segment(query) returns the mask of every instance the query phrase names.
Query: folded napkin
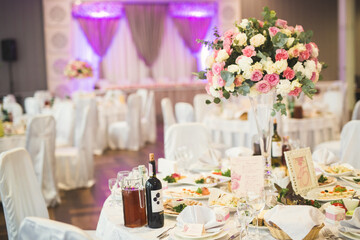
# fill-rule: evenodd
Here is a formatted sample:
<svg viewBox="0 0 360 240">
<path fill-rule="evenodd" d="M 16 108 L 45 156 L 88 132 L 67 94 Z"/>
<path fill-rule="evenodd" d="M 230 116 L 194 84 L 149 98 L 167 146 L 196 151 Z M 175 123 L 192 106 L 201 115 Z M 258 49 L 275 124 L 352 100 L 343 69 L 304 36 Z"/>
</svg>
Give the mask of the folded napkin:
<svg viewBox="0 0 360 240">
<path fill-rule="evenodd" d="M 158 170 L 161 174 L 162 173 L 166 175 L 168 174 L 177 173 L 178 171 L 178 165 L 177 161 L 174 161 L 163 158 L 159 158 L 158 161 Z"/>
<path fill-rule="evenodd" d="M 285 172 L 284 170 L 279 168 L 275 168 L 272 173 L 273 175 L 273 179 L 274 183 L 275 183 L 282 188 L 286 188 L 290 181 L 290 177 L 289 176 L 285 176 Z"/>
<path fill-rule="evenodd" d="M 218 150 L 211 148 L 209 148 L 208 151 L 207 151 L 199 158 L 199 162 L 202 164 L 208 165 L 211 166 L 215 166 L 215 167 L 219 165 L 219 161 L 221 157 L 221 152 Z"/>
<path fill-rule="evenodd" d="M 334 153 L 325 148 L 321 148 L 323 149 L 319 149 L 313 152 L 312 157 L 313 161 L 320 164 L 328 165 L 339 162 L 340 160 Z"/>
<path fill-rule="evenodd" d="M 204 229 L 205 227 L 206 232 L 217 232 L 221 230 L 221 228 L 224 224 L 224 222 L 217 222 L 215 212 L 210 208 L 204 206 L 200 206 L 194 205 L 196 206 L 188 206 L 181 212 L 177 218 L 177 226 L 181 228 L 183 228 L 185 224 L 204 224 Z"/>
<path fill-rule="evenodd" d="M 322 224 L 325 218 L 321 211 L 311 206 L 288 206 L 278 205 L 265 213 L 264 218 L 267 223 L 271 222 L 275 224 L 287 234 L 288 234 L 291 239 L 297 240 L 301 240 L 305 238 L 307 234 L 311 231 L 314 226 L 318 226 Z"/>
<path fill-rule="evenodd" d="M 253 154 L 253 150 L 249 148 L 243 147 L 234 147 L 225 151 L 225 155 L 228 157 L 232 157 L 247 156 L 252 156 Z"/>
<path fill-rule="evenodd" d="M 359 207 L 355 209 L 352 217 L 350 220 L 346 220 L 340 221 L 340 225 L 341 225 L 339 229 L 340 231 L 344 232 L 359 233 L 360 235 L 360 207 Z"/>
</svg>

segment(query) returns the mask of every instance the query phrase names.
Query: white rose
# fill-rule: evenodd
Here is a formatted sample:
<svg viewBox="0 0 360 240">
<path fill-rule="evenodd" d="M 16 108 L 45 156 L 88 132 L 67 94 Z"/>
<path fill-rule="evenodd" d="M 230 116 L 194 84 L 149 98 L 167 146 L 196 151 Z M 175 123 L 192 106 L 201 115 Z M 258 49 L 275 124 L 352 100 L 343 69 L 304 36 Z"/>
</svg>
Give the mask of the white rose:
<svg viewBox="0 0 360 240">
<path fill-rule="evenodd" d="M 255 84 L 254 86 L 250 88 L 250 92 L 249 92 L 248 96 L 252 97 L 256 97 L 261 93 L 257 91 L 255 87 Z"/>
<path fill-rule="evenodd" d="M 248 68 L 244 70 L 243 69 L 243 73 L 242 76 L 246 79 L 250 79 L 253 71 L 251 67 Z"/>
<path fill-rule="evenodd" d="M 242 56 L 238 58 L 236 62 L 237 62 L 238 65 L 241 70 L 245 71 L 245 69 L 247 69 L 251 67 L 251 65 L 253 62 L 252 58 L 244 56 Z"/>
<path fill-rule="evenodd" d="M 284 70 L 285 71 L 288 65 L 287 62 L 287 60 L 283 60 L 285 59 L 278 61 L 276 61 L 273 65 L 275 69 L 275 71 L 277 74 L 281 74 Z"/>
<path fill-rule="evenodd" d="M 219 51 L 217 56 L 215 60 L 217 61 L 215 62 L 222 62 L 229 58 L 229 56 L 227 52 L 225 52 L 227 51 L 223 49 Z"/>
<path fill-rule="evenodd" d="M 225 90 L 229 92 L 234 92 L 235 88 L 235 84 L 233 82 L 229 87 L 225 86 Z"/>
<path fill-rule="evenodd" d="M 291 82 L 291 90 L 295 90 L 294 89 L 302 86 L 298 79 L 297 79 Z"/>
<path fill-rule="evenodd" d="M 260 62 L 256 62 L 256 63 L 252 65 L 252 67 L 254 70 L 258 70 L 262 71 L 263 69 L 263 67 L 261 63 Z"/>
<path fill-rule="evenodd" d="M 298 50 L 299 49 L 300 52 L 307 50 L 306 49 L 305 45 L 301 43 L 299 43 L 295 46 Z"/>
<path fill-rule="evenodd" d="M 317 70 L 319 74 L 320 73 L 322 69 L 322 64 L 319 62 L 318 61 L 316 68 L 317 66 Z"/>
<path fill-rule="evenodd" d="M 276 69 L 273 62 L 272 62 L 271 58 L 267 58 L 267 61 L 263 61 L 264 70 L 269 74 L 271 74 L 275 72 L 276 70 Z"/>
<path fill-rule="evenodd" d="M 316 58 L 318 57 L 319 53 L 319 52 L 318 48 L 314 47 L 312 47 L 312 50 L 311 57 Z"/>
<path fill-rule="evenodd" d="M 300 72 L 304 74 L 305 70 L 304 67 L 301 62 L 298 62 L 294 65 L 293 70 L 296 72 Z"/>
<path fill-rule="evenodd" d="M 234 73 L 240 73 L 240 69 L 238 65 L 234 64 L 230 65 L 229 65 L 227 69 L 229 72 Z"/>
<path fill-rule="evenodd" d="M 311 78 L 313 71 L 307 68 L 305 68 L 304 74 L 306 78 L 311 79 Z"/>
<path fill-rule="evenodd" d="M 244 29 L 246 29 L 246 27 L 247 27 L 249 23 L 248 19 L 242 19 L 241 24 L 240 22 L 240 27 Z"/>
<path fill-rule="evenodd" d="M 216 90 L 212 85 L 209 89 L 210 94 L 214 97 L 216 98 L 217 96 L 219 99 L 220 95 L 220 92 Z"/>
<path fill-rule="evenodd" d="M 260 34 L 257 34 L 250 39 L 250 44 L 255 47 L 258 47 L 262 45 L 266 40 L 266 39 L 263 35 L 259 33 Z"/>
<path fill-rule="evenodd" d="M 212 64 L 213 65 L 215 61 L 214 56 L 214 54 L 209 55 L 206 59 L 206 60 L 205 64 L 207 68 L 212 68 Z"/>
<path fill-rule="evenodd" d="M 277 92 L 277 93 L 282 95 L 284 96 L 288 94 L 291 90 L 291 84 L 289 80 L 280 80 L 279 84 L 276 86 Z"/>
<path fill-rule="evenodd" d="M 235 40 L 237 41 L 237 45 L 240 46 L 246 45 L 247 41 L 247 37 L 245 33 L 240 33 L 235 36 Z"/>
<path fill-rule="evenodd" d="M 312 72 L 314 72 L 316 69 L 316 65 L 315 61 L 311 60 L 307 60 L 304 64 L 306 70 L 308 70 Z"/>
<path fill-rule="evenodd" d="M 219 76 L 218 75 L 214 75 L 212 79 L 212 86 L 216 89 L 220 87 L 218 83 Z"/>
<path fill-rule="evenodd" d="M 289 49 L 293 44 L 295 39 L 296 38 L 291 37 L 289 38 L 288 39 L 286 45 Z"/>
</svg>

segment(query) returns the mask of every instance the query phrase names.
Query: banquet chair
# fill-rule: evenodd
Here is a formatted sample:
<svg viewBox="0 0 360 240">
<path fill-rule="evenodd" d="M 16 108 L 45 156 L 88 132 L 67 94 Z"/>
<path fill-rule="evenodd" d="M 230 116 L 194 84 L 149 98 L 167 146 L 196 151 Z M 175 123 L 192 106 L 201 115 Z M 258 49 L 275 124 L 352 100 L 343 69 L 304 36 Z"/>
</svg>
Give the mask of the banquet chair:
<svg viewBox="0 0 360 240">
<path fill-rule="evenodd" d="M 48 219 L 44 218 L 36 217 L 26 217 L 21 223 L 18 236 L 18 240 L 63 240 L 88 240 L 97 239 L 94 237 L 93 239 L 92 235 L 94 235 L 95 231 L 85 231 L 75 226 L 68 224 Z"/>
<path fill-rule="evenodd" d="M 6 110 L 8 110 L 8 106 L 9 107 L 11 103 L 16 103 L 16 100 L 14 95 L 10 94 L 9 94 L 3 97 L 3 108 Z"/>
<path fill-rule="evenodd" d="M 168 98 L 163 98 L 161 101 L 162 113 L 163 117 L 164 129 L 164 134 L 165 134 L 168 128 L 172 125 L 176 123 L 175 117 L 174 115 L 172 103 L 170 99 Z"/>
<path fill-rule="evenodd" d="M 147 97 L 144 113 L 144 115 L 141 119 L 141 136 L 144 142 L 146 142 L 155 143 L 156 139 L 156 128 L 157 130 L 156 121 L 156 115 L 155 106 L 154 91 L 149 91 Z"/>
<path fill-rule="evenodd" d="M 56 177 L 58 182 L 58 186 L 60 189 L 69 190 L 84 187 L 89 187 L 93 186 L 95 182 L 94 177 L 93 148 L 93 142 L 95 138 L 96 125 L 94 121 L 96 117 L 96 104 L 94 99 L 79 98 L 75 104 L 75 117 L 76 121 L 75 125 L 74 144 L 72 147 L 62 147 L 56 148 L 55 154 L 56 158 Z"/>
<path fill-rule="evenodd" d="M 359 169 L 360 167 L 360 160 L 359 162 L 360 156 L 360 150 L 359 146 L 360 138 L 360 120 L 352 120 L 344 125 L 343 129 L 342 129 L 340 142 L 341 150 L 341 161 L 344 162 L 348 163 L 354 167 L 355 169 Z"/>
<path fill-rule="evenodd" d="M 45 90 L 39 90 L 34 93 L 34 97 L 39 103 L 41 108 L 43 108 L 45 106 L 45 102 L 51 100 L 52 96 L 50 92 Z"/>
<path fill-rule="evenodd" d="M 340 90 L 332 90 L 326 91 L 323 95 L 323 101 L 327 106 L 327 111 L 328 111 L 334 114 L 338 119 L 340 125 L 342 126 L 342 125 L 344 118 L 344 108 L 345 104 L 344 103 L 345 99 L 344 97 L 344 93 L 342 89 L 338 89 Z"/>
<path fill-rule="evenodd" d="M 60 203 L 60 197 L 58 192 L 57 185 L 55 177 L 55 170 L 56 166 L 55 157 L 55 119 L 51 116 L 41 115 L 43 116 L 36 116 L 31 119 L 29 124 L 27 128 L 26 137 L 26 148 L 31 157 L 33 164 L 36 176 L 41 186 L 43 196 L 47 205 L 52 207 Z"/>
<path fill-rule="evenodd" d="M 34 216 L 46 218 L 50 218 L 49 217 L 45 201 L 41 192 L 40 184 L 36 178 L 32 162 L 30 156 L 24 148 L 16 148 L 0 154 L 0 194 L 2 201 L 8 237 L 9 240 L 17 240 L 18 232 L 21 223 L 24 218 L 30 216 Z"/>
<path fill-rule="evenodd" d="M 136 93 L 137 94 L 141 97 L 142 113 L 144 117 L 145 113 L 144 111 L 145 111 L 148 99 L 149 90 L 148 92 L 148 90 L 144 88 L 141 88 L 137 90 Z"/>
<path fill-rule="evenodd" d="M 177 122 L 179 123 L 194 122 L 194 110 L 192 105 L 188 103 L 184 102 L 179 102 L 175 104 L 175 113 Z"/>
<path fill-rule="evenodd" d="M 352 115 L 352 120 L 360 120 L 360 100 L 356 102 Z"/>
<path fill-rule="evenodd" d="M 198 122 L 202 122 L 207 112 L 213 108 L 213 106 L 206 104 L 206 100 L 210 100 L 211 98 L 209 95 L 205 94 L 196 94 L 193 100 L 194 111 L 195 115 L 195 121 Z"/>
<path fill-rule="evenodd" d="M 14 124 L 18 124 L 22 119 L 23 114 L 23 110 L 20 104 L 16 103 L 17 102 L 13 102 L 8 105 L 7 111 L 12 114 L 13 122 Z"/>
<path fill-rule="evenodd" d="M 39 114 L 40 114 L 41 110 L 39 102 L 33 97 L 27 97 L 26 99 L 25 97 L 24 103 L 25 111 L 27 115 L 32 116 Z"/>
<path fill-rule="evenodd" d="M 75 116 L 75 108 L 74 103 L 70 100 L 60 100 L 55 103 L 53 107 L 53 117 L 55 118 L 56 124 L 56 147 L 69 147 L 73 146 L 74 138 Z"/>
<path fill-rule="evenodd" d="M 126 121 L 122 121 L 113 123 L 109 125 L 108 131 L 109 145 L 111 149 L 125 149 L 135 151 L 139 150 L 141 146 L 141 141 L 140 137 L 141 131 L 140 120 L 141 122 L 141 97 L 136 94 L 131 94 L 128 98 L 127 106 L 128 110 L 126 118 Z"/>
</svg>

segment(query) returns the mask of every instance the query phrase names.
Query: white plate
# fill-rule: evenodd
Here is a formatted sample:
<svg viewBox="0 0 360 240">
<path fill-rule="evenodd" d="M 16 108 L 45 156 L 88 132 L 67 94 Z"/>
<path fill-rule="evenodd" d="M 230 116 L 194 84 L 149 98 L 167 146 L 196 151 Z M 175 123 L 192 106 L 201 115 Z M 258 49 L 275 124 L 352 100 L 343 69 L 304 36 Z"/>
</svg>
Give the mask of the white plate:
<svg viewBox="0 0 360 240">
<path fill-rule="evenodd" d="M 182 193 L 182 189 L 189 189 L 193 191 L 196 191 L 197 189 L 197 187 L 176 187 L 170 189 L 164 190 L 164 197 L 167 198 L 179 198 L 188 199 L 203 200 L 208 199 L 210 194 L 209 195 L 191 196 L 186 196 L 182 194 L 180 196 L 180 193 Z M 210 193 L 212 189 L 210 187 L 209 189 Z M 172 193 L 174 194 L 171 194 Z"/>
<path fill-rule="evenodd" d="M 308 199 L 317 200 L 317 201 L 326 202 L 338 200 L 345 198 L 351 197 L 351 195 L 344 196 L 344 195 L 337 196 L 333 196 L 325 198 L 321 198 L 320 196 L 320 192 L 325 190 L 332 191 L 333 189 L 332 187 L 328 188 L 317 188 L 310 190 L 306 196 L 304 196 Z M 348 186 L 347 189 L 349 190 Z"/>
<path fill-rule="evenodd" d="M 226 235 L 228 233 L 223 230 L 219 231 L 220 232 L 210 233 L 206 233 L 199 237 L 191 236 L 189 236 L 185 234 L 178 228 L 176 230 L 175 228 L 174 234 L 175 236 L 180 238 L 181 239 L 195 239 L 199 240 L 210 239 L 217 239 L 222 237 Z"/>
<path fill-rule="evenodd" d="M 350 239 L 355 240 L 359 240 L 360 238 L 360 236 L 357 236 L 351 233 L 347 233 L 339 231 L 339 234 Z"/>
<path fill-rule="evenodd" d="M 359 177 L 340 177 L 341 180 L 345 181 L 345 182 L 353 187 L 358 188 L 360 188 L 360 184 L 355 183 L 352 179 L 355 178 L 360 179 L 360 175 Z"/>
<path fill-rule="evenodd" d="M 157 175 L 159 179 L 160 179 L 162 183 L 165 183 L 162 185 L 167 185 L 168 187 L 172 187 L 181 185 L 185 185 L 187 183 L 184 183 L 184 179 L 185 181 L 188 177 L 187 175 L 185 178 L 181 179 L 174 183 L 169 183 L 166 181 L 162 179 L 164 178 L 169 175 L 163 175 L 159 174 Z"/>
<path fill-rule="evenodd" d="M 199 187 L 208 187 L 206 188 L 214 187 L 223 183 L 226 183 L 230 181 L 232 179 L 228 178 L 224 178 L 217 176 L 215 177 L 219 179 L 219 182 L 207 184 L 206 183 L 202 184 L 195 183 L 195 180 L 201 177 L 202 176 L 197 176 L 195 177 L 189 177 L 186 179 L 181 179 L 183 180 L 182 183 L 191 185 Z M 204 175 L 205 177 L 209 175 Z"/>
<path fill-rule="evenodd" d="M 172 217 L 176 217 L 180 214 L 174 214 L 166 212 L 164 212 L 165 217 L 166 216 Z"/>
<path fill-rule="evenodd" d="M 350 165 L 345 163 L 343 164 L 332 164 L 335 165 L 341 165 L 347 167 L 349 169 L 351 169 L 351 171 L 346 172 L 338 174 L 335 174 L 329 173 L 326 171 L 325 170 L 327 166 L 323 167 L 320 168 L 324 174 L 328 175 L 329 176 L 335 177 L 348 176 L 353 174 L 354 169 L 355 168 Z"/>
<path fill-rule="evenodd" d="M 330 181 L 330 178 L 332 182 L 322 185 L 321 186 L 319 182 L 319 185 L 321 187 L 325 187 L 333 185 L 337 182 L 337 179 L 335 177 L 327 176 L 326 176 Z M 322 175 L 320 174 L 320 175 L 316 177 L 318 178 Z"/>
</svg>

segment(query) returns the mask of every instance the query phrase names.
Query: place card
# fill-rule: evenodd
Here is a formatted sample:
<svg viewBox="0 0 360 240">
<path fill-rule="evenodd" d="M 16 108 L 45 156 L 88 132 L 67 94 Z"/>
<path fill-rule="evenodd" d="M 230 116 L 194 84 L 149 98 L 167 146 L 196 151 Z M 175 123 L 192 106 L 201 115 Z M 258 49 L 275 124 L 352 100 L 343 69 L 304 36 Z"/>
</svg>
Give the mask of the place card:
<svg viewBox="0 0 360 240">
<path fill-rule="evenodd" d="M 205 231 L 204 226 L 204 224 L 194 224 L 186 223 L 183 228 L 183 232 L 187 235 L 196 237 L 200 237 Z"/>
<path fill-rule="evenodd" d="M 237 157 L 231 158 L 231 189 L 236 195 L 241 197 L 245 197 L 247 192 L 252 191 L 261 191 L 264 187 L 264 183 L 265 165 L 264 160 L 262 156 L 248 156 L 246 157 Z"/>
<path fill-rule="evenodd" d="M 313 189 L 318 187 L 318 183 L 313 162 L 310 148 L 304 148 L 302 149 L 298 149 L 285 152 L 285 157 L 290 176 L 290 180 L 292 184 L 294 190 L 296 194 L 300 194 L 304 195 L 309 191 Z"/>
</svg>

